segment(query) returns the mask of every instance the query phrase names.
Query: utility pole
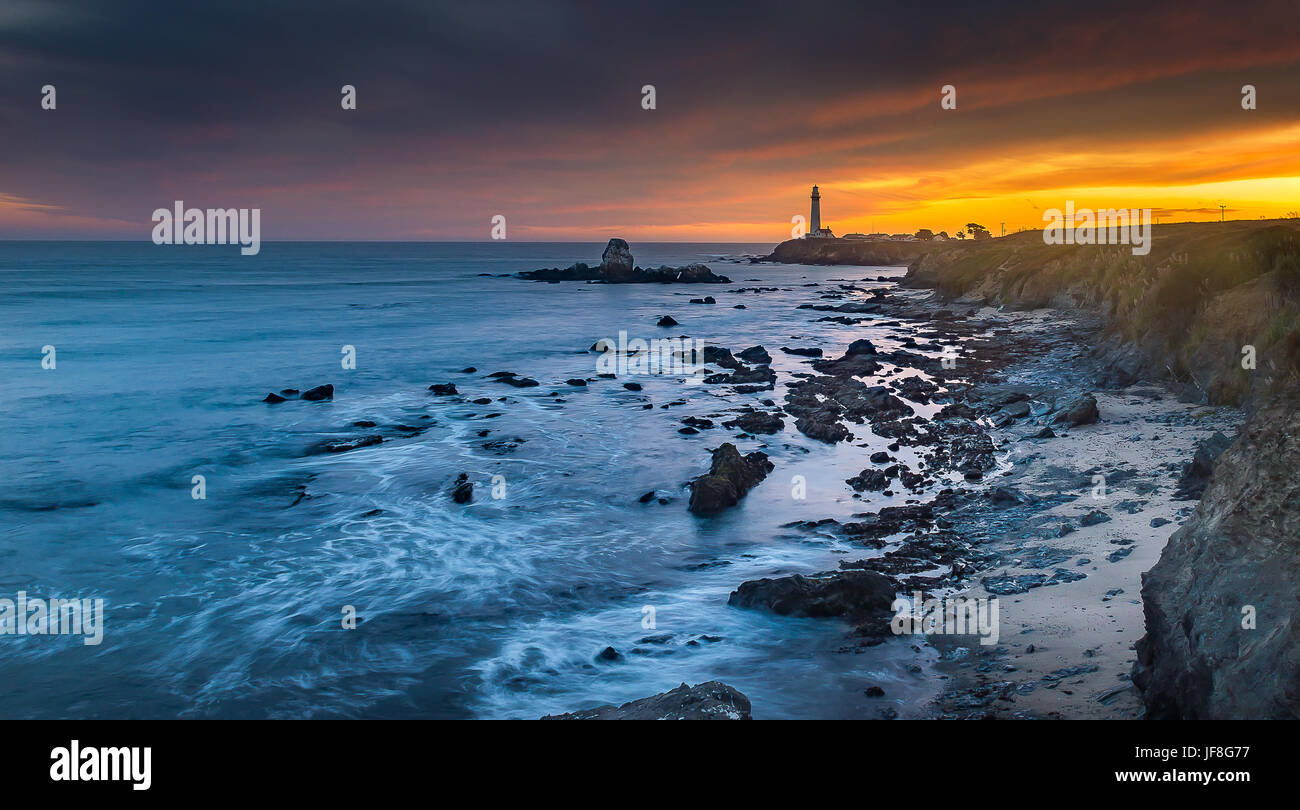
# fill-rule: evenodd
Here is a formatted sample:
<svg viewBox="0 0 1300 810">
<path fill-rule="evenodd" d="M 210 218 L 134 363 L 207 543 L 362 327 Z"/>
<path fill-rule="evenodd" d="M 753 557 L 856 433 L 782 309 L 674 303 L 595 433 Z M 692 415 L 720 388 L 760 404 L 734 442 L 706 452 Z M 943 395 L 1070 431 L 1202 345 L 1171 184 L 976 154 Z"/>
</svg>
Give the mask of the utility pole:
<svg viewBox="0 0 1300 810">
<path fill-rule="evenodd" d="M 1005 237 L 1006 233 L 1005 226 L 1005 222 L 1001 222 L 1001 237 Z"/>
<path fill-rule="evenodd" d="M 1221 222 L 1225 221 L 1224 219 L 1226 208 L 1226 204 L 1220 204 L 1219 206 L 1221 209 Z"/>
</svg>

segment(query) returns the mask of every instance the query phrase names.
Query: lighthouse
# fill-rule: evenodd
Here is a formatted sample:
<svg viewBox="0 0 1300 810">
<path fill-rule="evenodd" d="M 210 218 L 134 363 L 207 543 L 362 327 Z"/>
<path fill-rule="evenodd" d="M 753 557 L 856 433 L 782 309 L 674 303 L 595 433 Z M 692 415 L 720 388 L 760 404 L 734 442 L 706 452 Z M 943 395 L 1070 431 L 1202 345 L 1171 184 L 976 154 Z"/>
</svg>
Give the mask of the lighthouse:
<svg viewBox="0 0 1300 810">
<path fill-rule="evenodd" d="M 820 201 L 821 197 L 818 186 L 813 185 L 811 195 L 810 228 L 805 238 L 834 238 L 833 234 L 829 228 L 822 228 L 820 214 Z"/>
</svg>

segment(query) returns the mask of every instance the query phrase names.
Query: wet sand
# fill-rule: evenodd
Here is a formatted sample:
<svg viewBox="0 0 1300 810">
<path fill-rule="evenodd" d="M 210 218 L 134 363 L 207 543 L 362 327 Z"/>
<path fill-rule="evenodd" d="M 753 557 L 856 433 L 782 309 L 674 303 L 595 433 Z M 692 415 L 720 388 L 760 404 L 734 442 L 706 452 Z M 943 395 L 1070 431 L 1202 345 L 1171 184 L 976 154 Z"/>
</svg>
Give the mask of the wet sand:
<svg viewBox="0 0 1300 810">
<path fill-rule="evenodd" d="M 1142 574 L 1154 564 L 1168 540 L 1195 507 L 1195 500 L 1174 500 L 1181 471 L 1195 452 L 1196 444 L 1219 430 L 1230 434 L 1241 419 L 1237 410 L 1179 403 L 1171 392 L 1159 386 L 1139 385 L 1118 391 L 1095 391 L 1100 421 L 1069 429 L 1054 427 L 1056 438 L 1026 439 L 1040 428 L 1037 423 L 1011 425 L 994 433 L 1009 468 L 988 483 L 1014 489 L 1040 502 L 1010 510 L 1012 518 L 987 538 L 986 548 L 999 554 L 998 564 L 983 572 L 961 596 L 977 598 L 993 596 L 984 583 L 1006 582 L 995 578 L 1067 571 L 1084 577 L 1000 596 L 1000 639 L 996 646 L 981 647 L 971 638 L 932 636 L 929 641 L 941 656 L 935 670 L 946 687 L 928 715 L 941 717 L 1058 718 L 1139 718 L 1141 707 L 1129 680 L 1135 656 L 1133 645 L 1145 630 L 1140 593 Z M 1092 371 L 1090 359 L 1050 353 L 1004 369 L 1009 384 L 1085 386 Z M 1055 330 L 1072 317 L 1057 311 L 1037 311 L 1016 316 L 1027 329 Z M 1062 525 L 1073 529 L 1059 537 Z"/>
</svg>

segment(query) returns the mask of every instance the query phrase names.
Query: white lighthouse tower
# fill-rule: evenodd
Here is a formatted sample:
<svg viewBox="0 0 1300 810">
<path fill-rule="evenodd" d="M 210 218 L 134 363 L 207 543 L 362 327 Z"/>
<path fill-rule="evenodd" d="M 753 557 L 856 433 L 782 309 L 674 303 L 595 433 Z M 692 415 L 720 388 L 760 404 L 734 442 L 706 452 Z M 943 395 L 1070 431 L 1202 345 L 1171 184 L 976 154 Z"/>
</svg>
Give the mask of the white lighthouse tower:
<svg viewBox="0 0 1300 810">
<path fill-rule="evenodd" d="M 830 229 L 821 227 L 820 208 L 820 203 L 821 197 L 818 186 L 813 185 L 811 195 L 810 228 L 805 238 L 835 238 Z"/>
</svg>

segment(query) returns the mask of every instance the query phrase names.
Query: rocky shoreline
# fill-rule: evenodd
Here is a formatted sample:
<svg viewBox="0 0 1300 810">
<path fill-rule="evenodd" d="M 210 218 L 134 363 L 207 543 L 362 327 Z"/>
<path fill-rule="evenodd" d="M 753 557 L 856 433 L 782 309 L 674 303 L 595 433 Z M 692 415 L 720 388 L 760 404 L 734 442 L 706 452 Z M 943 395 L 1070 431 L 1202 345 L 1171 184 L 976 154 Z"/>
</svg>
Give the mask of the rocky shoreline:
<svg viewBox="0 0 1300 810">
<path fill-rule="evenodd" d="M 854 497 L 891 496 L 892 504 L 842 517 L 786 524 L 793 537 L 831 538 L 853 552 L 833 570 L 793 571 L 738 582 L 727 601 L 729 608 L 844 622 L 846 655 L 884 644 L 909 644 L 916 655 L 915 678 L 942 678 L 944 691 L 932 707 L 902 706 L 879 685 L 868 688 L 863 701 L 880 701 L 879 717 L 1170 717 L 1225 716 L 1242 707 L 1280 717 L 1294 711 L 1293 609 L 1288 613 L 1286 577 L 1259 577 L 1258 567 L 1295 568 L 1292 490 L 1281 479 L 1291 468 L 1295 424 L 1279 410 L 1262 410 L 1248 429 L 1257 445 L 1222 453 L 1243 414 L 1238 408 L 1182 402 L 1147 365 L 1122 365 L 1132 357 L 1108 313 L 1083 306 L 1045 309 L 921 288 L 934 279 L 913 265 L 901 285 L 880 288 L 881 278 L 805 285 L 812 299 L 796 306 L 813 323 L 898 328 L 890 349 L 859 337 L 835 357 L 820 346 L 780 346 L 802 369 L 777 375 L 769 349 L 706 347 L 704 390 L 721 388 L 750 400 L 723 413 L 684 417 L 680 434 L 729 431 L 733 438 L 713 447 L 706 470 L 688 483 L 687 509 L 702 521 L 733 508 L 783 462 L 758 447 L 788 424 L 814 445 L 872 445 L 844 487 Z M 1001 599 L 1003 627 L 999 643 L 986 648 L 968 637 L 922 636 L 898 638 L 890 624 L 894 594 L 918 592 Z M 588 720 L 670 714 L 729 687 L 712 681 L 628 704 L 574 713 Z M 618 382 L 613 373 L 553 382 L 469 367 L 460 373 L 564 403 L 565 391 Z M 1224 605 L 1267 609 L 1266 642 L 1248 656 L 1234 656 Z M 420 433 L 436 421 L 379 429 L 370 421 L 306 452 L 348 452 Z M 623 240 L 611 240 L 595 279 L 613 284 L 645 281 Z M 445 380 L 428 386 L 432 404 L 509 405 L 511 397 L 470 397 Z M 1216 685 L 1220 672 L 1249 672 L 1256 691 L 1266 669 L 1274 675 L 1255 700 Z M 463 473 L 446 484 L 445 498 L 471 505 L 474 485 Z M 265 402 L 333 399 L 333 386 L 321 385 L 301 396 L 291 388 Z M 504 455 L 526 442 L 519 437 L 484 441 L 483 448 Z M 1191 622 L 1214 615 L 1218 624 L 1185 641 Z M 1199 579 L 1188 574 L 1200 565 L 1223 569 L 1222 577 Z M 652 491 L 635 500 L 671 505 L 678 498 Z M 748 701 L 737 711 L 715 711 L 718 717 L 749 717 Z M 1204 490 L 1205 500 L 1194 517 L 1191 502 Z M 1249 582 L 1263 589 L 1255 594 L 1241 592 Z M 747 288 L 734 293 L 761 294 L 769 288 Z M 1176 529 L 1162 562 L 1155 559 Z M 622 382 L 635 395 L 641 383 Z"/>
<path fill-rule="evenodd" d="M 857 514 L 851 521 L 805 521 L 786 528 L 813 536 L 831 535 L 863 550 L 862 559 L 846 559 L 833 571 L 797 572 L 740 583 L 727 602 L 735 608 L 845 621 L 850 627 L 843 653 L 886 643 L 911 643 L 923 659 L 929 650 L 943 673 L 945 656 L 965 658 L 970 646 L 954 647 L 945 640 L 897 639 L 890 628 L 891 602 L 897 592 L 956 593 L 973 591 L 1010 598 L 1090 580 L 1106 581 L 1109 573 L 1052 541 L 1108 521 L 1102 504 L 1087 500 L 1096 475 L 1110 476 L 1113 499 L 1140 516 L 1158 489 L 1172 493 L 1176 484 L 1148 486 L 1127 499 L 1123 483 L 1139 475 L 1132 468 L 1063 470 L 1050 449 L 1056 443 L 1097 443 L 1097 423 L 1110 421 L 1090 385 L 1098 370 L 1086 351 L 1101 322 L 1081 311 L 1070 318 L 1002 313 L 964 301 L 955 307 L 934 294 L 860 287 L 851 283 L 819 290 L 815 301 L 798 306 L 813 318 L 877 324 L 911 322 L 921 327 L 920 337 L 901 349 L 881 351 L 866 339 L 853 342 L 840 357 L 826 358 L 819 346 L 783 350 L 805 358 L 808 369 L 787 382 L 784 405 L 765 399 L 771 419 L 792 418 L 797 431 L 827 445 L 854 441 L 853 427 L 864 426 L 890 442 L 887 451 L 874 452 L 862 472 L 844 482 L 854 492 L 908 493 L 908 503 Z M 713 469 L 692 483 L 693 492 L 722 493 L 694 512 L 707 516 L 733 505 L 773 467 L 764 452 L 742 456 L 732 444 L 714 450 Z M 972 693 L 990 690 L 982 681 L 1009 649 L 1000 646 L 978 657 L 989 661 L 963 660 L 942 675 L 951 684 L 929 716 L 985 716 L 988 701 L 969 699 Z M 771 357 L 759 346 L 740 353 L 756 362 L 750 367 L 726 349 L 713 349 L 706 359 L 733 373 L 713 375 L 706 381 L 748 392 L 749 375 Z M 1066 672 L 1097 672 L 1096 665 L 1061 665 L 1042 677 L 1064 679 Z M 1021 560 L 1027 526 L 1040 536 L 1027 564 Z M 1024 472 L 1050 468 L 1046 484 L 1031 483 Z M 1109 552 L 1117 563 L 1131 554 L 1118 544 Z M 900 451 L 915 453 L 916 466 L 899 461 Z M 932 417 L 914 412 L 919 404 L 938 408 Z M 776 379 L 768 370 L 760 390 L 771 390 Z M 1013 462 L 1015 446 L 1036 448 Z M 899 716 L 887 699 L 881 717 Z M 1191 448 L 1179 445 L 1169 453 L 1190 456 Z M 1080 647 L 1074 651 L 1081 660 L 1097 656 Z"/>
<path fill-rule="evenodd" d="M 1300 266 L 1294 221 L 1166 225 L 1154 235 L 1165 249 L 1139 262 L 1102 246 L 1045 254 L 1035 235 L 930 252 L 911 263 L 905 285 L 938 290 L 948 299 L 1024 310 L 1045 306 L 1098 321 L 1086 363 L 1098 386 L 1126 392 L 1143 380 L 1170 386 L 1182 400 L 1211 405 L 1243 403 L 1245 410 L 1169 408 L 1162 390 L 1150 389 L 1128 423 L 1154 429 L 1148 438 L 1136 432 L 1130 439 L 1168 442 L 1159 429 L 1182 430 L 1195 451 L 1192 460 L 1163 460 L 1149 452 L 1131 460 L 1149 476 L 1178 476 L 1170 499 L 1202 499 L 1186 524 L 1165 543 L 1162 529 L 1193 511 L 1187 505 L 1122 534 L 1109 530 L 1107 562 L 1139 566 L 1142 599 L 1132 598 L 1133 588 L 1114 587 L 1090 596 L 1123 617 L 1119 644 L 1086 647 L 1088 662 L 1068 663 L 1033 642 L 979 653 L 976 661 L 960 661 L 970 650 L 946 645 L 953 684 L 937 708 L 938 716 L 1117 716 L 1163 718 L 1300 718 L 1300 645 L 1294 587 L 1300 541 L 1293 473 L 1300 426 L 1293 417 L 1298 390 L 1296 268 Z M 1037 588 L 1074 580 L 1060 568 L 1049 576 L 1007 577 L 994 585 Z M 1036 594 L 1022 597 L 1024 611 L 1039 625 L 1063 619 Z M 1117 503 L 1121 512 L 1097 510 L 1093 525 L 1112 524 L 1112 515 L 1148 511 L 1155 497 Z M 1110 271 L 1118 262 L 1130 264 L 1127 290 L 1119 290 Z M 1135 640 L 1130 629 L 1143 618 L 1145 635 Z M 1095 674 L 1105 671 L 1120 682 L 1102 685 Z M 1094 627 L 1079 636 L 1102 641 Z M 1228 437 L 1241 422 L 1240 442 Z M 1130 675 L 1140 692 L 1126 689 Z"/>
</svg>

